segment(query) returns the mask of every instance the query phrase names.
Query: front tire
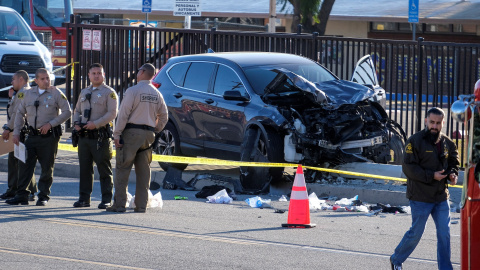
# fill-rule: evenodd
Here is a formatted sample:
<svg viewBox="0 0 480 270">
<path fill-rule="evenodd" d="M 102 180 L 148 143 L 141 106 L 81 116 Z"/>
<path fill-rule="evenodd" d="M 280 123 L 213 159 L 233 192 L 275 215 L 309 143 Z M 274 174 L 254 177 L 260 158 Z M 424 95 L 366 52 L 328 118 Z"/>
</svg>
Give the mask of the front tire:
<svg viewBox="0 0 480 270">
<path fill-rule="evenodd" d="M 241 161 L 256 162 L 284 162 L 283 144 L 284 144 L 282 136 L 275 132 L 267 130 L 265 134 L 259 129 L 248 129 L 245 134 L 241 149 Z M 271 183 L 279 182 L 282 178 L 284 168 L 280 167 L 240 167 L 240 179 L 243 189 L 258 192 L 265 192 Z"/>
<path fill-rule="evenodd" d="M 392 161 L 388 163 L 398 165 L 402 165 L 404 157 L 405 145 L 403 138 L 396 134 L 393 134 L 389 141 L 388 145 L 391 151 Z"/>
<path fill-rule="evenodd" d="M 155 150 L 156 153 L 161 155 L 176 156 L 181 156 L 182 154 L 180 148 L 180 142 L 178 132 L 172 122 L 168 122 L 164 128 L 160 133 L 160 137 L 159 139 L 157 148 Z M 160 167 L 165 171 L 167 171 L 169 167 L 173 167 L 180 170 L 184 170 L 188 165 L 183 163 L 173 163 L 159 162 Z"/>
</svg>

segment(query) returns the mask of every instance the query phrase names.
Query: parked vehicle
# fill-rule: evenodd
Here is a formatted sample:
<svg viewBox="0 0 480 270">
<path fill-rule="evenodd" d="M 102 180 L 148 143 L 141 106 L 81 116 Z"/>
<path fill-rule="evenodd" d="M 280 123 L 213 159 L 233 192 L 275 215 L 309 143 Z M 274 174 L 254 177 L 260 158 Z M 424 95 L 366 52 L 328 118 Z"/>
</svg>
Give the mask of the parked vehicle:
<svg viewBox="0 0 480 270">
<path fill-rule="evenodd" d="M 356 161 L 368 161 L 399 164 L 403 158 L 405 136 L 401 127 L 389 118 L 381 104 L 385 98 L 385 91 L 378 86 L 372 61 L 368 56 L 359 62 L 353 79 L 366 85 L 340 80 L 332 73 L 317 63 L 303 57 L 289 54 L 248 52 L 214 53 L 182 56 L 171 58 L 159 72 L 153 81 L 165 98 L 169 112 L 169 121 L 162 133 L 157 153 L 171 155 L 203 156 L 223 159 L 262 162 L 291 162 L 314 166 L 327 163 L 332 165 Z M 240 167 L 240 179 L 244 188 L 248 190 L 263 190 L 272 182 L 282 179 L 283 168 L 252 167 Z M 187 164 L 175 164 L 177 168 L 184 169 Z M 306 175 L 309 182 L 314 175 Z M 165 170 L 170 164 L 161 164 Z"/>
<path fill-rule="evenodd" d="M 0 0 L 0 6 L 9 7 L 16 10 L 24 19 L 30 27 L 39 38 L 40 42 L 45 45 L 52 55 L 51 61 L 52 61 L 54 70 L 66 65 L 66 48 L 67 30 L 62 23 L 70 21 L 70 16 L 73 12 L 72 0 Z M 55 73 L 57 81 L 54 84 L 61 84 L 65 82 L 65 69 L 59 71 Z"/>
<path fill-rule="evenodd" d="M 10 8 L 0 6 L 0 89 L 10 85 L 13 74 L 18 70 L 24 70 L 28 72 L 31 77 L 34 77 L 35 71 L 39 68 L 45 68 L 51 72 L 52 66 L 51 55 L 49 51 L 37 38 L 23 18 L 14 10 Z M 3 97 L 7 97 L 8 91 L 1 92 Z M 56 79 L 52 73 L 50 77 L 52 82 Z"/>
<path fill-rule="evenodd" d="M 480 232 L 478 229 L 480 225 L 480 136 L 480 79 L 475 84 L 474 95 L 460 95 L 458 100 L 453 103 L 451 109 L 453 118 L 460 123 L 464 123 L 465 127 L 469 127 L 467 139 L 468 144 L 467 153 L 468 153 L 463 182 L 462 199 L 460 204 L 461 222 L 461 270 L 480 269 L 480 258 L 478 255 L 480 252 Z"/>
</svg>

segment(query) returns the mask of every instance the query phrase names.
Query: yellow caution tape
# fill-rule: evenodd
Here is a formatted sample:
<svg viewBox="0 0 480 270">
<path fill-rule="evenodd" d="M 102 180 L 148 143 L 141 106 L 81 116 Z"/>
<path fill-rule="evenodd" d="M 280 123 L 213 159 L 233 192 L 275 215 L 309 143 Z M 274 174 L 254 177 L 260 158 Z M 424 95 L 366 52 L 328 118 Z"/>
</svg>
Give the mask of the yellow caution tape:
<svg viewBox="0 0 480 270">
<path fill-rule="evenodd" d="M 259 167 L 298 167 L 299 164 L 289 163 L 275 163 L 257 162 L 235 161 L 224 160 L 209 158 L 188 157 L 164 155 L 152 154 L 152 161 L 171 163 L 181 163 L 202 165 L 229 166 Z M 303 166 L 303 168 L 314 170 L 347 175 L 362 177 L 366 178 L 365 180 L 372 178 L 385 180 L 389 180 L 402 182 L 406 182 L 408 180 L 403 178 L 384 176 L 380 175 L 369 174 L 354 172 L 339 170 L 308 166 Z M 63 144 L 59 144 L 58 150 L 72 151 L 76 152 L 78 150 L 71 145 Z M 450 187 L 461 188 L 463 186 L 458 185 L 450 185 Z M 115 156 L 115 151 L 113 151 L 113 156 Z"/>
</svg>

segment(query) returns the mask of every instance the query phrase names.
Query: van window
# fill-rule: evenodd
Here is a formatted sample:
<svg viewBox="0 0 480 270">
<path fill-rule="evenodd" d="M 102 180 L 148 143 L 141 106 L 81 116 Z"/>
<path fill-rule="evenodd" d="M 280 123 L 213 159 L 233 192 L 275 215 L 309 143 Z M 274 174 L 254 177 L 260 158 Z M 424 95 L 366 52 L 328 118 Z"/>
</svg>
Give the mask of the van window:
<svg viewBox="0 0 480 270">
<path fill-rule="evenodd" d="M 0 40 L 23 41 L 28 41 L 33 42 L 36 40 L 29 30 L 24 22 L 21 17 L 19 17 L 16 13 L 10 12 L 2 12 L 0 15 Z"/>
</svg>

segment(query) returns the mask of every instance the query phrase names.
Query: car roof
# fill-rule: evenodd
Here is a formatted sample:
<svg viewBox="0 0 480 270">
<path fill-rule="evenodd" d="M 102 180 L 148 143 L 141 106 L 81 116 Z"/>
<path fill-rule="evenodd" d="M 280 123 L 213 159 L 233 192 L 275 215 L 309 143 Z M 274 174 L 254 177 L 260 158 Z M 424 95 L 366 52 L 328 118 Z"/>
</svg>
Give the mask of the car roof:
<svg viewBox="0 0 480 270">
<path fill-rule="evenodd" d="M 313 61 L 304 57 L 296 55 L 284 53 L 255 52 L 254 52 L 223 52 L 219 53 L 209 53 L 192 55 L 188 55 L 180 56 L 172 58 L 172 61 L 176 62 L 189 61 L 216 61 L 223 62 L 222 60 L 230 61 L 235 63 L 242 67 L 253 66 L 265 65 L 288 64 L 292 63 L 299 64 L 312 64 Z"/>
</svg>

